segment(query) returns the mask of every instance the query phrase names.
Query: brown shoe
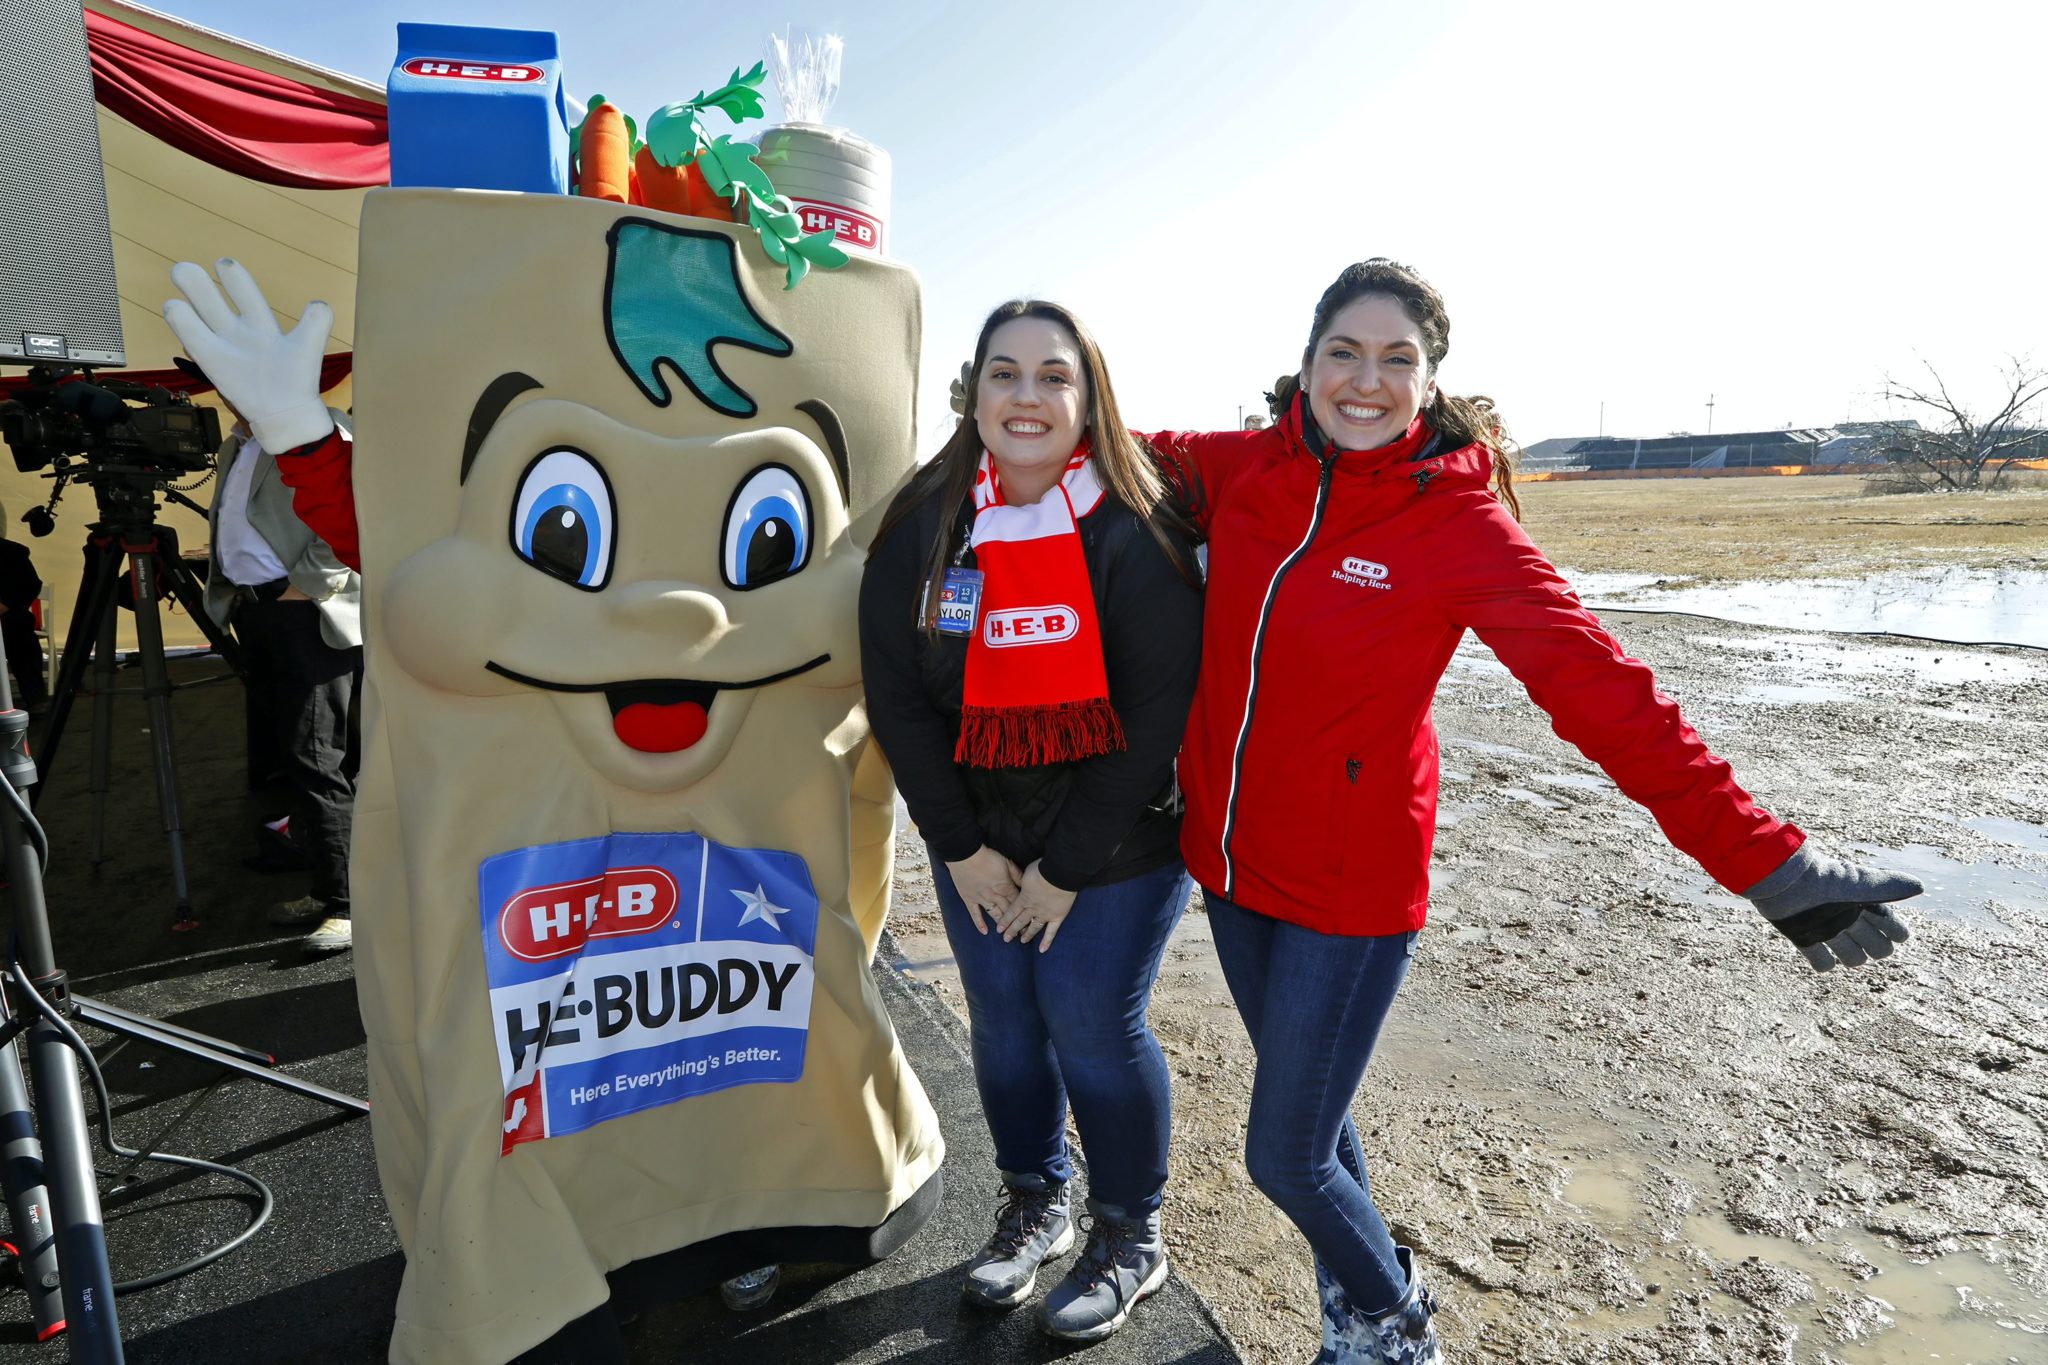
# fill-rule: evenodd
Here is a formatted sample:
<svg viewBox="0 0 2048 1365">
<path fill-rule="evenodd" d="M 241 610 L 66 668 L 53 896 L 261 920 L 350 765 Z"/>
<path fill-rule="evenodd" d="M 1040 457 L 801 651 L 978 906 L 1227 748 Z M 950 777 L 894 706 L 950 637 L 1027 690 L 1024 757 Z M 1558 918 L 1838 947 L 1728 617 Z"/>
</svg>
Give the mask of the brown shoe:
<svg viewBox="0 0 2048 1365">
<path fill-rule="evenodd" d="M 268 916 L 269 924 L 284 927 L 304 928 L 319 925 L 330 916 L 326 902 L 310 894 L 305 896 L 273 906 Z"/>
</svg>

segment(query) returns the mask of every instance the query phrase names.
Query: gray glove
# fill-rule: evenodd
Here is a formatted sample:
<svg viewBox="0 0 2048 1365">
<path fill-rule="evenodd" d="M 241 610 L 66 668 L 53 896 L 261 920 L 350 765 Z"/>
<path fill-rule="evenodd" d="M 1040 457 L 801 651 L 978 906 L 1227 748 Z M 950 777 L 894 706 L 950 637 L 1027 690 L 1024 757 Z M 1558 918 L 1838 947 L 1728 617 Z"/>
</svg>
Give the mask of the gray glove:
<svg viewBox="0 0 2048 1365">
<path fill-rule="evenodd" d="M 1924 886 L 1911 876 L 1861 867 L 1811 852 L 1805 844 L 1772 874 L 1743 893 L 1773 926 L 1800 948 L 1815 971 L 1827 971 L 1838 963 L 1857 967 L 1872 958 L 1889 957 L 1895 944 L 1908 940 L 1908 930 L 1884 904 L 1922 894 Z"/>
</svg>

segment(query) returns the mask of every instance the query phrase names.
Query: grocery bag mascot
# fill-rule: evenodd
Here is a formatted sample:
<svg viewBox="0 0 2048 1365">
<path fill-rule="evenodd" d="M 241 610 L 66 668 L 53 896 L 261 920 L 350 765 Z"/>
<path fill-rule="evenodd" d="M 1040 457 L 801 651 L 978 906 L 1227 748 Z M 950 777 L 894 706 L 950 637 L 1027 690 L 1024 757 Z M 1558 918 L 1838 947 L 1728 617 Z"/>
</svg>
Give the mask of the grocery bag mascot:
<svg viewBox="0 0 2048 1365">
<path fill-rule="evenodd" d="M 610 1317 L 632 1297 L 623 1286 L 695 1287 L 774 1260 L 869 1260 L 898 1246 L 935 1203 L 943 1148 L 931 1107 L 903 1057 L 868 970 L 887 904 L 893 792 L 862 710 L 854 611 L 865 527 L 910 466 L 921 303 L 913 274 L 886 261 L 860 259 L 790 290 L 751 232 L 728 224 L 575 197 L 400 189 L 371 193 L 362 220 L 354 467 L 313 390 L 330 316 L 316 303 L 282 333 L 246 270 L 179 265 L 167 318 L 301 487 L 301 512 L 364 571 L 369 703 L 353 854 L 358 978 L 381 1180 L 407 1256 L 391 1359 L 493 1363 Z"/>
</svg>

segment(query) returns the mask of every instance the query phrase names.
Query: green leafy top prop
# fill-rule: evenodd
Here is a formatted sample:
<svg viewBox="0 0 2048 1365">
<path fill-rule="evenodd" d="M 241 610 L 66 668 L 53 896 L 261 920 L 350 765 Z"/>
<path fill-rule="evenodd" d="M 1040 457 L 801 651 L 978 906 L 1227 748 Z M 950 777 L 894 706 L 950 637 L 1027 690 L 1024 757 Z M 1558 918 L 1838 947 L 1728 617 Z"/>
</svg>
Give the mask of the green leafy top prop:
<svg viewBox="0 0 2048 1365">
<path fill-rule="evenodd" d="M 776 188 L 757 162 L 758 145 L 734 140 L 730 133 L 713 134 L 705 125 L 705 115 L 717 109 L 735 124 L 764 115 L 760 88 L 767 71 L 759 61 L 748 71 L 735 70 L 726 85 L 687 101 L 666 105 L 648 118 L 645 144 L 631 118 L 626 120 L 634 154 L 644 145 L 660 165 L 671 168 L 697 164 L 711 193 L 730 199 L 736 211 L 744 206 L 747 222 L 758 234 L 765 252 L 786 271 L 785 289 L 793 289 L 812 267 L 837 270 L 850 258 L 835 243 L 836 229 L 806 234 L 792 202 Z M 580 149 L 581 123 L 572 135 L 572 156 Z M 604 101 L 600 95 L 589 102 L 591 110 Z"/>
</svg>

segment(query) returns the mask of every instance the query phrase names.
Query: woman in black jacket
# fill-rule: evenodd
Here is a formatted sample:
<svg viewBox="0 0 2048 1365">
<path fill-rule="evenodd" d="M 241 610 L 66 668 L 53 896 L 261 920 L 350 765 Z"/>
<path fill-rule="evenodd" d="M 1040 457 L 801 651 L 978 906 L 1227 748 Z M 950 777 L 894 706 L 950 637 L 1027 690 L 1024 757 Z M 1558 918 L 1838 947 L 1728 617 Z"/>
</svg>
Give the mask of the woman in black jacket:
<svg viewBox="0 0 2048 1365">
<path fill-rule="evenodd" d="M 1170 1127 L 1169 1073 L 1144 1014 L 1164 946 L 1188 899 L 1172 767 L 1200 663 L 1201 598 L 1184 528 L 1145 449 L 1124 428 L 1098 347 L 1076 318 L 1053 303 L 1016 301 L 999 307 L 984 323 L 966 385 L 966 419 L 890 508 L 871 550 L 859 610 L 869 720 L 929 849 L 936 887 L 968 1000 L 975 1069 L 1006 1193 L 991 1240 L 967 1267 L 966 1297 L 992 1307 L 1012 1308 L 1030 1296 L 1040 1262 L 1072 1245 L 1065 1125 L 1069 1103 L 1089 1157 L 1092 1224 L 1085 1253 L 1044 1302 L 1040 1323 L 1055 1336 L 1087 1341 L 1110 1335 L 1167 1274 L 1159 1221 Z"/>
</svg>

